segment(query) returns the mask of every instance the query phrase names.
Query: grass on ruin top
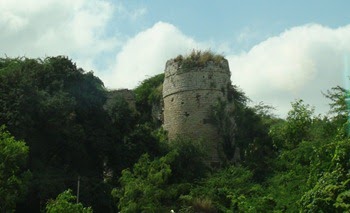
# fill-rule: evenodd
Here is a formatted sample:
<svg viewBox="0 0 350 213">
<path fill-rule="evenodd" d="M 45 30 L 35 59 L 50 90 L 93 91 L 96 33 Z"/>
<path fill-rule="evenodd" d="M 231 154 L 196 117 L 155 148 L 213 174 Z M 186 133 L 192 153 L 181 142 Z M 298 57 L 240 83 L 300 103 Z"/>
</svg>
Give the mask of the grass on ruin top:
<svg viewBox="0 0 350 213">
<path fill-rule="evenodd" d="M 182 65 L 183 69 L 184 68 L 203 67 L 207 65 L 208 62 L 212 62 L 217 65 L 220 65 L 223 60 L 225 60 L 224 56 L 217 54 L 212 53 L 214 52 L 208 51 L 199 51 L 193 50 L 189 55 L 185 56 L 180 55 L 175 58 L 174 60 Z"/>
</svg>

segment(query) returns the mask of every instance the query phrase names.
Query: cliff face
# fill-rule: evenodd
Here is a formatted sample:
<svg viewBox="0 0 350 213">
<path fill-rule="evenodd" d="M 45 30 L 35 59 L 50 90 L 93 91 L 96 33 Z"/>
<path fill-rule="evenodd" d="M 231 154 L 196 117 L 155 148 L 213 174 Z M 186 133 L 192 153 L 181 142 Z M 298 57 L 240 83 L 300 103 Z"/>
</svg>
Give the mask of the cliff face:
<svg viewBox="0 0 350 213">
<path fill-rule="evenodd" d="M 217 103 L 219 98 L 223 101 L 227 101 L 227 90 L 231 84 L 230 77 L 230 72 L 228 62 L 223 58 L 219 61 L 208 61 L 202 66 L 192 66 L 194 67 L 185 66 L 182 62 L 174 59 L 169 60 L 166 64 L 165 73 L 165 77 L 163 85 L 164 115 L 164 129 L 168 131 L 169 139 L 173 139 L 179 136 L 188 137 L 192 139 L 201 139 L 205 142 L 211 158 L 207 160 L 211 163 L 216 163 L 220 162 L 219 157 L 219 151 L 220 139 L 216 127 L 211 124 L 209 120 L 210 112 L 211 107 Z"/>
</svg>

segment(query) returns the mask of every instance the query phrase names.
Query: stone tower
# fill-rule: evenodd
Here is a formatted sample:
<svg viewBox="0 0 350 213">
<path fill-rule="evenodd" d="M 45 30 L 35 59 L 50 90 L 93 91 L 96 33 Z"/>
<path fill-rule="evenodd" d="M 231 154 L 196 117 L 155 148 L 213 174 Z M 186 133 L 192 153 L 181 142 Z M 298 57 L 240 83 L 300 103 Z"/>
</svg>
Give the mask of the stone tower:
<svg viewBox="0 0 350 213">
<path fill-rule="evenodd" d="M 163 85 L 164 113 L 164 129 L 168 131 L 168 135 L 169 139 L 173 139 L 179 136 L 187 137 L 193 139 L 202 139 L 209 152 L 210 156 L 209 162 L 214 165 L 220 163 L 219 152 L 221 139 L 216 128 L 210 121 L 210 110 L 213 105 L 217 103 L 219 99 L 227 102 L 227 91 L 231 83 L 229 66 L 227 60 L 220 56 L 215 59 L 211 58 L 191 66 L 183 61 L 187 59 L 178 58 L 167 61 L 165 71 L 165 77 Z"/>
</svg>

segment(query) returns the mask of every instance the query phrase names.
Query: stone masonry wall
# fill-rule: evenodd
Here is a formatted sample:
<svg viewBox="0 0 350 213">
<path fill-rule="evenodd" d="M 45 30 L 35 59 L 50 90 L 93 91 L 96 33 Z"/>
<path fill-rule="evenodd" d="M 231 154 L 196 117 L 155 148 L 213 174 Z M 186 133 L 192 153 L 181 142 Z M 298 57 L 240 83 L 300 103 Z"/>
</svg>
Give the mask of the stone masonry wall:
<svg viewBox="0 0 350 213">
<path fill-rule="evenodd" d="M 231 85 L 229 68 L 227 60 L 222 60 L 221 64 L 214 64 L 214 62 L 209 61 L 206 66 L 202 67 L 189 68 L 182 68 L 180 63 L 172 59 L 166 63 L 165 73 L 165 77 L 163 85 L 164 113 L 164 129 L 168 131 L 169 139 L 175 139 L 178 135 L 195 139 L 201 139 L 205 142 L 210 154 L 210 159 L 207 159 L 212 163 L 220 162 L 218 153 L 220 140 L 216 127 L 209 122 L 209 112 L 212 106 L 217 103 L 218 99 L 227 100 L 227 91 L 228 85 Z"/>
</svg>

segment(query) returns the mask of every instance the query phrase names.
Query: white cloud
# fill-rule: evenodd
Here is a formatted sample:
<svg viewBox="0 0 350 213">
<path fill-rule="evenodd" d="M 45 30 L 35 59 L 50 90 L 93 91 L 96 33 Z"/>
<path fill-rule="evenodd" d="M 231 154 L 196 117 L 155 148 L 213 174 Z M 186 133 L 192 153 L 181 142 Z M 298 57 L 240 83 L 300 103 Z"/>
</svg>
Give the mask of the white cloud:
<svg viewBox="0 0 350 213">
<path fill-rule="evenodd" d="M 77 61 L 79 65 L 89 69 L 93 68 L 93 59 L 101 53 L 105 51 L 110 51 L 117 45 L 117 41 L 114 37 L 107 38 L 104 36 L 108 23 L 113 15 L 114 7 L 108 1 L 79 0 L 75 1 L 65 0 L 29 0 L 21 2 L 9 0 L 2 0 L 0 8 L 0 27 L 3 31 L 0 35 L 0 54 L 14 57 L 18 56 L 37 57 L 60 55 L 67 55 Z"/>
<path fill-rule="evenodd" d="M 117 10 L 120 15 L 121 18 L 125 18 L 129 19 L 133 21 L 137 20 L 146 14 L 147 14 L 148 11 L 147 8 L 143 7 L 133 9 L 129 8 L 128 8 L 123 4 L 120 2 L 116 4 L 117 6 Z"/>
<path fill-rule="evenodd" d="M 258 44 L 247 52 L 237 55 L 232 55 L 227 57 L 230 63 L 233 83 L 239 85 L 246 93 L 250 98 L 257 102 L 262 101 L 274 105 L 279 109 L 277 114 L 285 115 L 290 108 L 290 102 L 296 99 L 301 98 L 312 105 L 316 106 L 319 112 L 323 112 L 327 111 L 328 107 L 325 99 L 321 93 L 337 85 L 343 85 L 344 81 L 343 64 L 344 55 L 350 55 L 350 25 L 334 29 L 315 24 L 301 26 L 292 28 L 284 32 L 279 35 L 268 39 Z"/>
<path fill-rule="evenodd" d="M 146 78 L 164 72 L 165 64 L 167 60 L 180 54 L 186 54 L 193 49 L 205 48 L 209 47 L 204 44 L 197 42 L 193 39 L 185 35 L 174 26 L 168 23 L 158 22 L 152 27 L 139 33 L 134 37 L 128 40 L 126 44 L 123 47 L 121 51 L 116 57 L 116 63 L 113 69 L 113 73 L 103 78 L 106 85 L 110 88 L 134 88 L 140 82 Z"/>
</svg>

